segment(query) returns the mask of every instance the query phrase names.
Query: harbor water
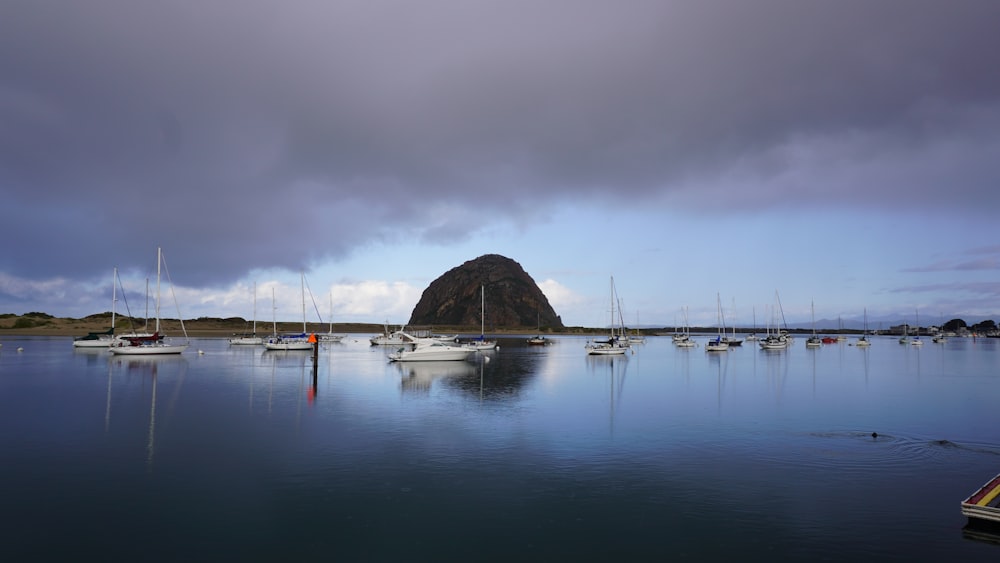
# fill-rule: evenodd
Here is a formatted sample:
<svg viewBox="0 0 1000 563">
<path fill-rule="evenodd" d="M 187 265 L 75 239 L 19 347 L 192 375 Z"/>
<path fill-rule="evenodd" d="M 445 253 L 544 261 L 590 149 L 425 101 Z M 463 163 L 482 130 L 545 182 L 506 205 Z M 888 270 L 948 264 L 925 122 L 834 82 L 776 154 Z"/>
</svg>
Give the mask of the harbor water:
<svg viewBox="0 0 1000 563">
<path fill-rule="evenodd" d="M 583 337 L 552 337 L 550 346 L 527 346 L 522 338 L 500 339 L 500 349 L 476 354 L 468 362 L 389 363 L 386 348 L 369 346 L 368 335 L 350 335 L 341 343 L 322 344 L 315 363 L 311 352 L 274 352 L 215 339 L 195 339 L 181 356 L 114 357 L 105 350 L 73 349 L 70 338 L 0 336 L 0 482 L 4 483 L 1 561 L 289 561 L 319 558 L 338 561 L 663 560 L 1000 561 L 1000 545 L 966 535 L 959 502 L 1000 471 L 1000 339 L 953 338 L 942 344 L 901 345 L 891 338 L 877 336 L 869 349 L 838 342 L 810 350 L 801 336 L 785 351 L 763 351 L 750 342 L 726 352 L 676 348 L 669 337 L 651 337 L 622 357 L 586 356 Z"/>
</svg>

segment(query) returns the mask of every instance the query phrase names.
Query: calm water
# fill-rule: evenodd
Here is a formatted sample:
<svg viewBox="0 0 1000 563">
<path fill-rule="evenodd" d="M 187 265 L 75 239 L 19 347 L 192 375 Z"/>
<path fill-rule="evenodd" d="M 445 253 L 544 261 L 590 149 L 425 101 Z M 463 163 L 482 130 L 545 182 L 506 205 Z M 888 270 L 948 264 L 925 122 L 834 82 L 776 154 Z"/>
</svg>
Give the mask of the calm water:
<svg viewBox="0 0 1000 563">
<path fill-rule="evenodd" d="M 472 362 L 425 365 L 389 364 L 384 349 L 369 347 L 366 334 L 320 349 L 314 389 L 312 354 L 232 347 L 222 339 L 196 339 L 180 358 L 132 359 L 73 349 L 69 338 L 0 337 L 0 480 L 3 484 L 1 560 L 302 560 L 308 557 L 342 560 L 824 560 L 1000 561 L 1000 546 L 964 537 L 959 502 L 1000 471 L 1000 339 L 955 339 L 918 348 L 879 338 L 869 350 L 842 344 L 807 350 L 801 336 L 790 351 L 765 352 L 750 346 L 720 354 L 674 348 L 668 337 L 653 338 L 625 358 L 587 357 L 580 338 L 557 338 L 555 345 L 536 349 L 512 340 Z"/>
</svg>

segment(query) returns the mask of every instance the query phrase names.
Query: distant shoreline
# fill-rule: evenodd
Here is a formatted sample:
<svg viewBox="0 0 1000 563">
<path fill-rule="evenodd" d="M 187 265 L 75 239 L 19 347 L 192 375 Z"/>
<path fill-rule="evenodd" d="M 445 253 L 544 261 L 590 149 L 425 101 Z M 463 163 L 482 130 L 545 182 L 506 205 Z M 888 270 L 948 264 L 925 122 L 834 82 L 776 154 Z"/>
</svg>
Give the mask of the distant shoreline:
<svg viewBox="0 0 1000 563">
<path fill-rule="evenodd" d="M 24 315 L 0 314 L 0 336 L 62 336 L 71 337 L 84 336 L 91 332 L 105 331 L 112 327 L 110 313 L 94 315 L 80 319 L 55 317 L 42 313 L 30 313 Z M 224 338 L 252 332 L 253 323 L 240 318 L 197 318 L 183 321 L 184 331 L 178 319 L 161 319 L 161 332 L 173 338 L 186 332 L 189 337 L 207 337 Z M 500 337 L 518 337 L 538 334 L 547 335 L 606 335 L 609 328 L 568 327 L 557 331 L 527 327 L 486 329 L 488 335 Z M 367 323 L 334 323 L 332 332 L 340 334 L 382 334 L 385 329 L 385 324 Z M 439 334 L 479 335 L 480 326 L 422 326 L 406 326 L 410 332 L 429 331 Z M 119 316 L 116 320 L 116 332 L 121 333 L 148 330 L 152 330 L 153 321 Z M 664 327 L 660 328 L 628 329 L 628 333 L 638 333 L 645 336 L 667 335 L 676 332 L 675 328 Z M 302 333 L 302 322 L 277 322 L 277 333 Z M 306 325 L 306 332 L 324 334 L 331 331 L 330 325 L 313 322 Z M 265 336 L 273 332 L 272 323 L 257 321 L 255 334 Z M 860 335 L 863 331 L 848 329 L 838 330 L 818 330 L 818 334 L 827 335 L 831 334 Z M 762 336 L 766 331 L 746 327 L 736 329 L 737 336 L 755 333 Z M 715 333 L 718 327 L 691 327 L 690 332 L 697 334 Z M 790 329 L 791 334 L 809 334 L 812 330 L 802 329 Z M 401 325 L 389 324 L 389 330 L 397 330 Z"/>
<path fill-rule="evenodd" d="M 29 313 L 24 315 L 0 314 L 0 336 L 84 336 L 91 332 L 107 331 L 111 327 L 111 313 L 95 315 L 79 319 L 54 317 L 43 313 Z M 197 318 L 183 321 L 183 331 L 178 319 L 160 319 L 161 333 L 175 337 L 186 332 L 189 337 L 210 337 L 227 338 L 234 335 L 253 332 L 253 322 L 240 318 Z M 530 327 L 488 330 L 489 335 L 514 337 L 538 334 L 584 334 L 603 333 L 608 329 L 569 328 L 559 331 L 538 330 Z M 385 329 L 385 324 L 367 323 L 333 323 L 332 332 L 340 334 L 382 334 Z M 409 331 L 430 331 L 439 334 L 479 335 L 480 326 L 406 326 Z M 152 331 L 154 321 L 120 316 L 115 321 L 116 332 Z M 277 333 L 302 333 L 302 322 L 277 322 Z M 321 334 L 331 332 L 330 323 L 306 323 L 306 332 Z M 257 321 L 255 334 L 264 336 L 272 333 L 274 324 Z M 401 325 L 389 323 L 389 330 L 397 330 Z"/>
</svg>

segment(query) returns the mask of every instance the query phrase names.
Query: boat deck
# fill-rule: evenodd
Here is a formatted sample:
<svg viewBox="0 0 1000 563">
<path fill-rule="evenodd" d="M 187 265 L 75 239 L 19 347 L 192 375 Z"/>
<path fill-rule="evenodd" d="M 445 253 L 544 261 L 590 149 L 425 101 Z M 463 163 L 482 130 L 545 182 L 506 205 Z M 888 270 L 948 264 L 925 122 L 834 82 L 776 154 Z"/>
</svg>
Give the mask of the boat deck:
<svg viewBox="0 0 1000 563">
<path fill-rule="evenodd" d="M 981 520 L 1000 523 L 1000 473 L 961 503 L 962 514 L 973 520 Z"/>
</svg>

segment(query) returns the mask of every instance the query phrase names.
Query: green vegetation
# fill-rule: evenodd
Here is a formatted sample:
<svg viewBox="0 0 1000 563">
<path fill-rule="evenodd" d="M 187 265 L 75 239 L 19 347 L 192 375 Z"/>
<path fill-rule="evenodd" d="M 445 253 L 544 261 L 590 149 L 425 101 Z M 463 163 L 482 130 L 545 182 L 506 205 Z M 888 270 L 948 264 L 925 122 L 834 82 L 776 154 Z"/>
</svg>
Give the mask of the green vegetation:
<svg viewBox="0 0 1000 563">
<path fill-rule="evenodd" d="M 49 321 L 44 319 L 39 320 L 29 314 L 16 319 L 12 327 L 15 329 L 24 329 L 35 328 L 49 324 Z"/>
</svg>

